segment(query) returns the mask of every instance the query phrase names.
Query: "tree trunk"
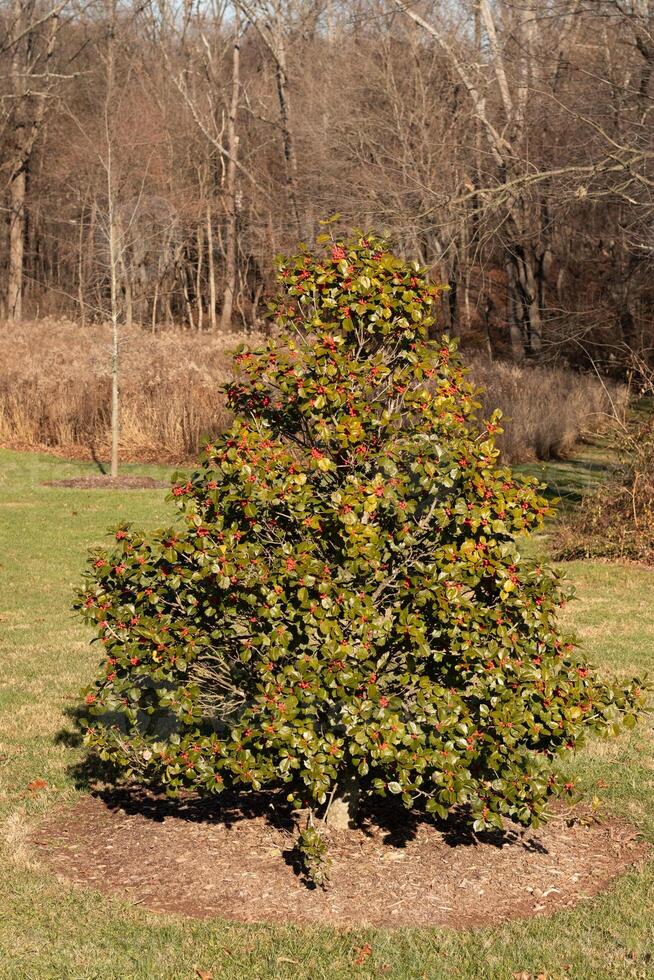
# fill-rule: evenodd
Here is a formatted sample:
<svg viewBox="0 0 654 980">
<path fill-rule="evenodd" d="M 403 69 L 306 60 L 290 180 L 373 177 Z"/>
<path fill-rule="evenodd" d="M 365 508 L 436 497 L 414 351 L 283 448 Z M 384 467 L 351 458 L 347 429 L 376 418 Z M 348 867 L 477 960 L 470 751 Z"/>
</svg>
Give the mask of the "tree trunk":
<svg viewBox="0 0 654 980">
<path fill-rule="evenodd" d="M 339 779 L 337 787 L 326 812 L 324 821 L 327 827 L 336 830 L 345 830 L 355 825 L 358 812 L 360 793 L 360 783 L 359 778 L 355 772 L 348 770 Z"/>
<path fill-rule="evenodd" d="M 215 276 L 214 250 L 211 205 L 208 201 L 206 214 L 207 224 L 207 247 L 208 269 L 209 299 L 209 307 L 210 327 L 212 332 L 215 332 L 216 326 L 216 299 Z"/>
<path fill-rule="evenodd" d="M 158 275 L 155 284 L 154 295 L 152 300 L 151 315 L 151 330 L 152 334 L 156 334 L 156 328 L 158 304 L 159 300 L 160 278 Z"/>
<path fill-rule="evenodd" d="M 9 263 L 7 285 L 7 317 L 10 322 L 19 322 L 22 318 L 23 259 L 24 255 L 25 221 L 25 205 L 26 183 L 24 168 L 21 164 L 17 173 L 13 176 L 10 187 Z"/>
<path fill-rule="evenodd" d="M 8 44 L 13 47 L 10 78 L 12 94 L 15 104 L 13 116 L 13 156 L 9 193 L 9 246 L 7 288 L 7 316 L 10 321 L 19 321 L 22 317 L 25 236 L 27 216 L 26 208 L 27 188 L 26 178 L 34 145 L 44 117 L 46 98 L 42 91 L 36 99 L 31 91 L 31 77 L 35 67 L 33 52 L 33 30 L 34 0 L 12 0 L 10 14 L 12 26 Z M 48 30 L 46 50 L 40 69 L 40 80 L 37 87 L 49 94 L 51 83 L 50 68 L 59 27 L 58 7 L 45 17 Z"/>
<path fill-rule="evenodd" d="M 511 344 L 514 359 L 518 361 L 524 358 L 538 358 L 542 348 L 542 319 L 540 303 L 541 292 L 537 279 L 536 260 L 530 249 L 517 244 L 509 246 L 506 264 Z"/>
<path fill-rule="evenodd" d="M 28 66 L 27 45 L 28 35 L 20 36 L 26 32 L 31 9 L 19 0 L 12 0 L 11 9 L 13 51 L 11 69 L 12 92 L 15 103 L 13 118 L 13 145 L 14 155 L 9 190 L 9 245 L 6 304 L 7 319 L 11 322 L 18 322 L 22 317 L 22 290 L 25 228 L 26 172 L 26 77 Z"/>
<path fill-rule="evenodd" d="M 236 130 L 236 120 L 238 109 L 240 86 L 240 46 L 239 23 L 237 18 L 232 55 L 232 82 L 230 108 L 227 124 L 227 147 L 229 155 L 227 160 L 225 194 L 227 218 L 226 231 L 225 281 L 220 322 L 221 332 L 228 332 L 231 327 L 236 281 L 236 272 L 237 200 L 237 189 L 236 185 L 238 144 L 239 140 Z"/>
<path fill-rule="evenodd" d="M 513 360 L 518 362 L 524 358 L 524 346 L 522 328 L 523 317 L 522 312 L 522 304 L 512 254 L 507 254 L 505 265 L 507 277 L 507 317 L 509 325 L 510 342 Z"/>
<path fill-rule="evenodd" d="M 84 224 L 86 200 L 83 199 L 79 218 L 78 251 L 77 269 L 78 277 L 78 296 L 77 296 L 79 311 L 80 325 L 84 328 L 86 320 L 86 306 L 84 298 L 85 292 L 84 257 L 84 249 L 83 245 L 85 224 Z"/>
<path fill-rule="evenodd" d="M 117 0 L 109 0 L 107 11 L 110 15 L 110 27 L 107 39 L 106 66 L 106 86 L 104 108 L 104 123 L 106 146 L 105 170 L 108 208 L 107 215 L 110 273 L 111 333 L 111 456 L 110 475 L 114 479 L 118 476 L 119 462 L 118 458 L 120 422 L 119 379 L 120 365 L 119 361 L 120 341 L 119 317 L 120 313 L 118 296 L 119 290 L 119 269 L 121 264 L 123 244 L 122 232 L 116 212 L 113 160 L 113 135 L 110 123 L 110 115 L 114 92 L 114 67 Z M 127 279 L 125 275 L 124 280 L 127 288 Z"/>
<path fill-rule="evenodd" d="M 119 389 L 119 340 L 118 265 L 118 254 L 119 250 L 114 212 L 113 190 L 110 148 L 108 158 L 107 180 L 109 199 L 109 214 L 108 219 L 109 237 L 111 311 L 111 455 L 110 474 L 112 478 L 117 478 L 119 464 L 118 455 L 120 418 Z"/>
<path fill-rule="evenodd" d="M 204 249 L 204 237 L 202 225 L 198 225 L 196 236 L 197 247 L 196 282 L 195 290 L 196 294 L 197 322 L 197 329 L 199 333 L 203 328 L 203 318 L 204 308 L 202 294 L 202 280 Z"/>
<path fill-rule="evenodd" d="M 454 338 L 460 336 L 460 309 L 458 289 L 460 270 L 457 256 L 455 256 L 451 264 L 451 269 L 448 278 L 448 288 L 447 297 L 449 313 L 449 335 Z"/>
<path fill-rule="evenodd" d="M 188 253 L 188 249 L 184 249 L 183 264 L 181 268 L 181 275 L 182 289 L 187 316 L 188 323 L 192 331 L 195 330 L 195 321 L 191 301 L 189 287 L 190 271 L 190 257 Z"/>
<path fill-rule="evenodd" d="M 536 263 L 531 247 L 521 247 L 515 249 L 515 256 L 518 287 L 520 291 L 523 316 L 523 337 L 525 353 L 528 357 L 538 357 L 541 351 L 542 341 L 542 323 L 539 299 L 540 292 L 536 275 Z"/>
<path fill-rule="evenodd" d="M 278 52 L 276 60 L 275 71 L 280 114 L 280 122 L 282 134 L 287 186 L 290 204 L 295 223 L 298 238 L 302 238 L 302 231 L 297 196 L 297 163 L 293 138 L 290 127 L 290 111 L 286 65 L 285 49 L 282 41 L 278 46 Z"/>
</svg>

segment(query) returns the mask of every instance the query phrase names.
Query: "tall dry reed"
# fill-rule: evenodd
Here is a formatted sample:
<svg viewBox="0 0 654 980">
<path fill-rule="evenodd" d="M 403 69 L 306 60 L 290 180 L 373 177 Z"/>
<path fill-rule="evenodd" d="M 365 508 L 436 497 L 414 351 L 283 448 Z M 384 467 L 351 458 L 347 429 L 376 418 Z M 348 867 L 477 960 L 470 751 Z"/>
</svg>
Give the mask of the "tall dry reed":
<svg viewBox="0 0 654 980">
<path fill-rule="evenodd" d="M 18 325 L 0 324 L 0 443 L 6 446 L 51 449 L 76 455 L 106 457 L 110 442 L 110 332 L 108 326 L 90 325 L 83 328 L 73 322 L 47 319 Z M 173 330 L 150 334 L 139 328 L 121 330 L 121 454 L 123 459 L 183 460 L 197 453 L 203 437 L 217 434 L 229 421 L 220 387 L 231 376 L 231 351 L 242 342 L 258 344 L 263 336 L 238 334 L 224 336 Z M 501 444 L 507 462 L 565 455 L 583 432 L 600 429 L 613 400 L 623 411 L 626 396 L 620 387 L 605 388 L 598 380 L 562 369 L 526 368 L 474 359 L 469 364 L 473 380 L 484 387 L 483 413 L 502 408 L 507 420 Z"/>
<path fill-rule="evenodd" d="M 533 459 L 545 460 L 566 457 L 581 437 L 604 430 L 613 416 L 623 417 L 627 407 L 628 391 L 625 385 L 559 367 L 525 366 L 476 358 L 469 362 L 470 378 L 483 389 L 480 399 L 482 414 L 488 415 L 496 408 L 502 409 L 504 433 L 498 439 L 504 461 L 517 462 Z"/>
<path fill-rule="evenodd" d="M 110 331 L 104 324 L 81 327 L 69 321 L 45 320 L 16 325 L 0 324 L 0 442 L 7 446 L 50 448 L 85 455 L 106 456 L 110 441 Z M 196 453 L 204 436 L 212 436 L 224 428 L 229 418 L 219 386 L 231 377 L 231 353 L 246 337 L 235 333 L 224 337 L 173 330 L 150 335 L 139 328 L 122 328 L 120 351 L 121 456 L 125 458 L 156 458 L 166 461 L 183 459 Z M 252 343 L 262 338 L 251 334 Z"/>
</svg>

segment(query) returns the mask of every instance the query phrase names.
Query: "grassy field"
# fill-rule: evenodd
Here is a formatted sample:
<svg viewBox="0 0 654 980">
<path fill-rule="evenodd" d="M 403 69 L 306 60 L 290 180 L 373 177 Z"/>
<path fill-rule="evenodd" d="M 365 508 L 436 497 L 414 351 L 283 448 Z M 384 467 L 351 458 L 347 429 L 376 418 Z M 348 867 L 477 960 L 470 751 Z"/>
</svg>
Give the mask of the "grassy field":
<svg viewBox="0 0 654 980">
<path fill-rule="evenodd" d="M 46 487 L 44 481 L 93 472 L 89 465 L 0 450 L 0 822 L 3 872 L 0 885 L 0 978 L 191 978 L 211 973 L 214 978 L 433 978 L 508 978 L 543 974 L 551 978 L 654 977 L 654 864 L 624 878 L 607 893 L 567 913 L 474 933 L 363 930 L 343 931 L 235 925 L 219 921 L 193 922 L 162 915 L 63 884 L 31 862 L 23 842 L 40 816 L 48 809 L 74 799 L 79 792 L 69 771 L 80 755 L 60 733 L 71 728 L 65 712 L 76 704 L 79 688 L 93 675 L 96 656 L 86 632 L 70 611 L 71 593 L 79 578 L 87 545 L 100 541 L 107 526 L 125 518 L 150 524 L 167 521 L 164 491 L 95 491 Z M 578 563 L 568 566 L 579 596 L 567 611 L 593 661 L 607 673 L 642 672 L 654 666 L 654 603 L 650 600 L 654 573 L 641 568 Z M 591 744 L 574 763 L 575 774 L 603 812 L 625 815 L 654 843 L 654 743 L 650 721 L 615 742 Z M 602 475 L 602 462 L 590 456 L 580 461 L 538 470 L 571 504 L 580 491 Z M 130 466 L 126 470 L 161 476 L 162 468 Z M 29 783 L 45 779 L 48 788 L 30 792 Z M 365 942 L 373 948 L 369 957 L 358 954 Z"/>
</svg>

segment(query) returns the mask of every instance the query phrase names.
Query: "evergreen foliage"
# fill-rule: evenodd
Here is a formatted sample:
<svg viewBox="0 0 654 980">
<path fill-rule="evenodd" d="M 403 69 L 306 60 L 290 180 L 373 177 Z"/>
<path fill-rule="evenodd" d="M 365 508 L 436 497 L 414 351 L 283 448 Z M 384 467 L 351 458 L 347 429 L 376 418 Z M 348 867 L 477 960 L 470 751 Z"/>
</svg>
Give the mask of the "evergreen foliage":
<svg viewBox="0 0 654 980">
<path fill-rule="evenodd" d="M 281 293 L 271 310 L 277 329 L 265 348 L 237 353 L 239 375 L 227 391 L 236 421 L 206 450 L 194 475 L 176 480 L 172 490 L 180 519 L 169 528 L 146 534 L 127 525 L 117 529 L 115 547 L 95 552 L 79 605 L 96 626 L 107 656 L 100 678 L 87 695 L 89 746 L 141 781 L 213 794 L 233 785 L 252 790 L 283 784 L 292 805 L 319 819 L 344 796 L 353 820 L 358 796 L 390 794 L 440 817 L 460 804 L 477 830 L 501 826 L 503 816 L 537 826 L 550 797 L 575 790 L 552 762 L 591 731 L 609 733 L 634 723 L 642 693 L 637 681 L 615 688 L 600 683 L 556 622 L 568 593 L 557 572 L 520 554 L 519 536 L 540 527 L 548 508 L 535 487 L 499 465 L 494 440 L 500 417 L 476 421 L 475 391 L 466 380 L 452 342 L 429 340 L 437 291 L 420 267 L 394 257 L 386 242 L 370 236 L 335 242 L 325 235 L 318 251 L 303 250 L 280 266 Z M 314 858 L 322 849 L 304 833 Z"/>
</svg>

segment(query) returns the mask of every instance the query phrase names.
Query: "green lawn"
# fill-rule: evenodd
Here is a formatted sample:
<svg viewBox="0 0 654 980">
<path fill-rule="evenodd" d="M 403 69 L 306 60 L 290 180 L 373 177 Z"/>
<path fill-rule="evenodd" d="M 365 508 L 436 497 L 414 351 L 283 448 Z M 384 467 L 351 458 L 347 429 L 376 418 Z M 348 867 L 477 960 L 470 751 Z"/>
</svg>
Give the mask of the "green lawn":
<svg viewBox="0 0 654 980">
<path fill-rule="evenodd" d="M 427 977 L 508 978 L 523 972 L 557 978 L 654 977 L 654 865 L 624 878 L 604 896 L 551 918 L 477 932 L 359 930 L 347 932 L 189 921 L 158 914 L 67 885 L 30 863 L 24 839 L 43 812 L 78 795 L 68 770 L 80 754 L 57 735 L 68 726 L 66 710 L 75 706 L 78 689 L 93 675 L 96 658 L 85 631 L 70 611 L 71 593 L 79 578 L 87 546 L 101 539 L 106 526 L 124 519 L 157 524 L 172 513 L 162 491 L 93 491 L 44 487 L 44 481 L 93 471 L 90 465 L 0 450 L 0 840 L 3 868 L 0 886 L 0 978 L 192 978 L 207 970 L 216 978 Z M 644 671 L 654 666 L 654 605 L 651 601 L 652 572 L 640 568 L 576 563 L 568 567 L 579 596 L 566 612 L 595 663 L 607 672 Z M 598 796 L 603 812 L 625 814 L 654 842 L 654 742 L 649 722 L 615 742 L 591 744 L 572 766 L 590 796 Z M 544 474 L 555 491 L 572 498 L 601 473 L 601 464 L 586 457 L 580 462 L 549 466 Z M 46 779 L 49 788 L 33 794 L 26 789 L 33 779 Z M 357 952 L 368 941 L 373 954 L 357 966 Z M 129 466 L 130 471 L 161 475 L 162 468 Z"/>
</svg>

